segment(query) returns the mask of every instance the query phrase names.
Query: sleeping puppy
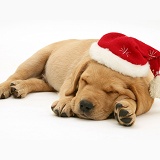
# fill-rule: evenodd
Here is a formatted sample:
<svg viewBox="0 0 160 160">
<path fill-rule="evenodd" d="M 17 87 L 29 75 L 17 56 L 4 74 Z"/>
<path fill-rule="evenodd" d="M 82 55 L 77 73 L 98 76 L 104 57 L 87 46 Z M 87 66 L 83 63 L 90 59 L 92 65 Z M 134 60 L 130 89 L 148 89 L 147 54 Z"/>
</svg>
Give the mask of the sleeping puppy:
<svg viewBox="0 0 160 160">
<path fill-rule="evenodd" d="M 89 49 L 92 43 L 97 42 L 97 39 L 77 40 L 74 39 L 70 40 L 64 40 L 47 46 L 37 52 L 18 67 L 14 74 L 10 76 L 7 80 L 0 85 L 0 98 L 3 99 L 8 98 L 11 94 L 16 98 L 24 98 L 28 93 L 35 92 L 59 91 L 59 100 L 53 103 L 51 108 L 56 115 L 62 117 L 67 117 L 76 116 L 80 118 L 96 120 L 103 120 L 108 118 L 113 113 L 119 124 L 126 126 L 130 126 L 135 122 L 136 116 L 140 115 L 146 112 L 151 108 L 153 101 L 149 93 L 149 84 L 152 78 L 152 75 L 148 73 L 148 76 L 136 78 L 119 73 L 92 59 L 89 53 Z"/>
</svg>

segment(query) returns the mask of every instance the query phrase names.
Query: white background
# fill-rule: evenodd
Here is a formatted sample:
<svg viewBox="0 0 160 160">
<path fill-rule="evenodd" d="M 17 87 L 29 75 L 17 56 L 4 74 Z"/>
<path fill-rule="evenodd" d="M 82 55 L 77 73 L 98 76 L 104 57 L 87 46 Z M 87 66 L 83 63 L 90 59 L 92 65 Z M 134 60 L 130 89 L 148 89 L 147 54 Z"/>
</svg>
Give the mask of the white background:
<svg viewBox="0 0 160 160">
<path fill-rule="evenodd" d="M 0 159 L 4 160 L 17 159 L 25 160 L 42 159 L 89 159 L 141 159 L 153 159 L 159 159 L 160 127 L 160 100 L 156 99 L 150 111 L 142 116 L 137 117 L 136 122 L 132 127 L 124 127 L 119 125 L 115 120 L 93 121 L 74 118 L 60 118 L 55 116 L 51 111 L 50 107 L 54 100 L 58 99 L 57 93 L 33 93 L 22 99 L 17 99 L 11 98 L 4 100 L 0 100 Z M 1 0 L 0 5 L 0 82 L 2 82 L 11 74 L 15 71 L 19 64 L 29 57 L 35 52 L 46 45 L 60 40 L 74 38 L 80 39 L 87 38 L 100 38 L 102 35 L 112 31 L 120 32 L 137 38 L 160 50 L 160 12 L 158 0 L 147 1 L 139 0 L 130 1 L 128 0 L 95 0 L 91 1 L 83 0 L 79 1 L 63 0 L 25 0 Z"/>
</svg>

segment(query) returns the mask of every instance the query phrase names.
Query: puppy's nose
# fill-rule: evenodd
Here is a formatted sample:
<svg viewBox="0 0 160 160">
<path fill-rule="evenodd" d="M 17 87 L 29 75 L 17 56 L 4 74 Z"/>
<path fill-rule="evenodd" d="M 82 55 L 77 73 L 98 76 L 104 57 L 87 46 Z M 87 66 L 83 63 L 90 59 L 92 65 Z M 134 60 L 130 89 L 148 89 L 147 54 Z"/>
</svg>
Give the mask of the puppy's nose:
<svg viewBox="0 0 160 160">
<path fill-rule="evenodd" d="M 88 112 L 89 111 L 94 107 L 92 103 L 86 100 L 81 100 L 80 103 L 80 110 L 84 112 Z"/>
</svg>

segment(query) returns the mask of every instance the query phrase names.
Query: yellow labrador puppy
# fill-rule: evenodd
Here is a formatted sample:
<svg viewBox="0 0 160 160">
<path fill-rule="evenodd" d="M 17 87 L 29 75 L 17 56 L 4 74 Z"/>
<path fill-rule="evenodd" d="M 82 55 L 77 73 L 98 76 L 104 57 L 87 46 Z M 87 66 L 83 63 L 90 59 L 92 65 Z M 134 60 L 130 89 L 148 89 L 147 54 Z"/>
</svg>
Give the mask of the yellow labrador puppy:
<svg viewBox="0 0 160 160">
<path fill-rule="evenodd" d="M 51 108 L 56 115 L 63 117 L 68 117 L 75 116 L 82 118 L 96 120 L 103 120 L 108 118 L 113 112 L 119 124 L 126 126 L 130 126 L 135 122 L 136 116 L 140 115 L 146 112 L 151 108 L 153 101 L 148 90 L 152 76 L 148 76 L 140 78 L 135 78 L 121 74 L 99 63 L 91 58 L 89 54 L 89 50 L 92 43 L 97 42 L 97 39 L 77 40 L 73 39 L 69 40 L 66 40 L 51 44 L 41 49 L 18 67 L 14 74 L 10 76 L 7 80 L 0 85 L 0 99 L 4 99 L 12 95 L 16 98 L 24 98 L 28 93 L 35 92 L 59 91 L 59 100 L 53 103 Z"/>
</svg>

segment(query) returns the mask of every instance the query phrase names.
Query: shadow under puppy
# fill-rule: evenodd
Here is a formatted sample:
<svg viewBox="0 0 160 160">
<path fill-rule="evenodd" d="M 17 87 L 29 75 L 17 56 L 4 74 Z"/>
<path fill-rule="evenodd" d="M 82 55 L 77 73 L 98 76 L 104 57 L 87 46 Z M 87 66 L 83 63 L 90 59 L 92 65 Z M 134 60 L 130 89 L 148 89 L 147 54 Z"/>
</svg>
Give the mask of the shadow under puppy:
<svg viewBox="0 0 160 160">
<path fill-rule="evenodd" d="M 157 61 L 157 58 L 160 54 L 157 50 L 136 39 L 120 33 L 113 32 L 106 34 L 99 40 L 95 39 L 79 40 L 72 39 L 70 40 L 66 40 L 51 44 L 43 48 L 36 53 L 24 62 L 17 68 L 16 72 L 0 85 L 0 98 L 3 99 L 8 98 L 11 94 L 16 98 L 24 98 L 28 93 L 46 91 L 59 91 L 59 100 L 53 103 L 51 108 L 56 115 L 63 117 L 67 117 L 76 116 L 80 118 L 99 120 L 103 120 L 108 118 L 113 113 L 119 124 L 126 126 L 130 126 L 134 123 L 137 116 L 149 111 L 153 103 L 155 97 L 159 97 L 160 93 L 157 87 L 159 84 L 159 58 Z"/>
</svg>

